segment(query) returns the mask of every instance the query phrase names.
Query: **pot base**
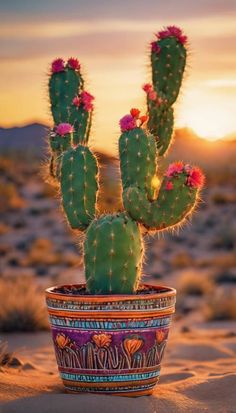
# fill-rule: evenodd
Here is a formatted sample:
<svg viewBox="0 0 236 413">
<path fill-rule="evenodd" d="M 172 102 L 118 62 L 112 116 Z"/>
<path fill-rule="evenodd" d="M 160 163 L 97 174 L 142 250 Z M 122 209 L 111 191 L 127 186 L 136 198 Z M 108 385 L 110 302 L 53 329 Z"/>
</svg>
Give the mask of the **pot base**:
<svg viewBox="0 0 236 413">
<path fill-rule="evenodd" d="M 149 396 L 153 394 L 154 389 L 150 389 L 150 390 L 139 391 L 135 392 L 121 392 L 117 393 L 109 392 L 99 392 L 99 394 L 112 396 L 123 397 L 132 397 L 132 398 L 144 396 Z M 78 391 L 74 391 L 70 390 L 65 387 L 66 392 L 69 394 L 78 394 Z M 79 394 L 86 394 L 89 392 L 81 391 L 80 390 Z M 98 394 L 97 392 L 89 391 L 90 394 Z"/>
</svg>

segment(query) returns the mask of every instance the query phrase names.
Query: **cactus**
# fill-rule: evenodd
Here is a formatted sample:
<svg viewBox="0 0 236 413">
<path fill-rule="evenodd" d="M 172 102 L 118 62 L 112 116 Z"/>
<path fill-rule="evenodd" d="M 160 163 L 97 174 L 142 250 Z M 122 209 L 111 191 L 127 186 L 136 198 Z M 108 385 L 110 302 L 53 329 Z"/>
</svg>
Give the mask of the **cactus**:
<svg viewBox="0 0 236 413">
<path fill-rule="evenodd" d="M 152 84 L 145 84 L 143 88 L 147 95 L 147 107 L 149 116 L 148 127 L 149 131 L 155 136 L 159 155 L 163 156 L 168 149 L 171 142 L 174 120 L 174 112 L 172 106 L 175 102 L 179 94 L 186 63 L 186 46 L 187 38 L 177 26 L 169 26 L 165 29 L 157 33 L 157 40 L 151 42 L 151 56 L 152 78 Z"/>
<path fill-rule="evenodd" d="M 88 143 L 89 135 L 91 125 L 93 106 L 93 97 L 91 94 L 84 90 L 84 81 L 80 71 L 80 64 L 78 60 L 74 58 L 69 58 L 66 64 L 63 59 L 60 58 L 53 61 L 51 67 L 51 72 L 49 80 L 49 92 L 52 116 L 55 124 L 57 125 L 61 123 L 69 123 L 74 127 L 73 142 L 74 144 L 83 143 Z"/>
<path fill-rule="evenodd" d="M 141 273 L 143 250 L 142 239 L 138 224 L 125 213 L 117 213 L 119 214 L 106 215 L 94 220 L 90 225 L 87 231 L 84 248 L 85 260 L 85 273 L 88 290 L 99 294 L 134 293 L 137 287 Z"/>
<path fill-rule="evenodd" d="M 145 85 L 145 90 L 148 96 L 149 116 L 141 116 L 139 109 L 133 109 L 120 120 L 121 135 L 119 141 L 119 149 L 124 211 L 100 216 L 96 206 L 98 186 L 98 166 L 96 158 L 88 146 L 88 131 L 91 126 L 91 118 L 84 116 L 83 109 L 89 113 L 93 110 L 92 96 L 83 90 L 83 83 L 77 59 L 69 59 L 66 65 L 62 59 L 58 59 L 52 63 L 53 74 L 49 83 L 53 117 L 56 123 L 61 122 L 58 126 L 55 126 L 49 138 L 55 172 L 60 184 L 62 203 L 68 222 L 73 230 L 85 231 L 84 244 L 84 255 L 86 283 L 88 292 L 94 294 L 134 294 L 137 290 L 141 274 L 144 251 L 143 233 L 151 231 L 157 232 L 180 225 L 193 211 L 205 179 L 199 168 L 178 162 L 169 165 L 162 179 L 157 174 L 157 166 L 158 156 L 163 155 L 168 148 L 173 127 L 173 105 L 178 95 L 184 70 L 186 53 L 184 45 L 186 38 L 179 29 L 172 26 L 163 32 L 159 32 L 157 41 L 152 46 L 152 54 L 156 53 L 158 58 L 152 55 L 153 85 Z M 84 120 L 87 128 L 81 126 Z"/>
</svg>

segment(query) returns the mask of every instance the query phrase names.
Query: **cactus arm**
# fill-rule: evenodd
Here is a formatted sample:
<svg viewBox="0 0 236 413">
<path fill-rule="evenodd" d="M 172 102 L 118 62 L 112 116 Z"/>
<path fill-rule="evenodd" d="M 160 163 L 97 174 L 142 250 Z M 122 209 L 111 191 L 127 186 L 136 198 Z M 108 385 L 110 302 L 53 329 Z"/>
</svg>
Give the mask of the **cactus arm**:
<svg viewBox="0 0 236 413">
<path fill-rule="evenodd" d="M 136 187 L 131 187 L 125 190 L 123 194 L 123 201 L 126 209 L 132 218 L 143 225 L 149 230 L 161 230 L 172 227 L 181 223 L 193 210 L 199 196 L 199 189 L 190 187 L 186 184 L 187 178 L 186 174 L 182 173 L 170 181 L 165 177 L 160 188 L 157 200 L 151 202 L 149 201 L 145 192 Z M 171 182 L 171 189 L 168 189 L 168 183 Z"/>
<path fill-rule="evenodd" d="M 73 142 L 75 144 L 87 144 L 89 137 L 93 108 L 93 102 L 94 98 L 91 94 L 84 90 L 84 81 L 80 69 L 80 64 L 78 60 L 73 58 L 68 59 L 66 64 L 63 59 L 57 59 L 52 62 L 51 74 L 49 80 L 49 91 L 51 110 L 54 122 L 57 125 L 61 123 L 69 123 L 74 127 Z"/>
<path fill-rule="evenodd" d="M 51 106 L 51 110 L 54 122 L 56 124 L 69 122 L 69 117 L 70 109 L 73 99 L 77 93 L 81 88 L 82 82 L 81 76 L 79 72 L 67 67 L 65 67 L 64 71 L 57 72 L 52 74 L 49 80 L 49 91 Z"/>
<path fill-rule="evenodd" d="M 79 144 L 76 148 L 72 148 L 66 151 L 62 156 L 61 175 L 61 184 L 62 204 L 70 226 L 74 229 L 84 230 L 95 216 L 98 185 L 97 181 L 98 167 L 97 162 L 95 157 L 89 149 L 89 148 Z"/>
<path fill-rule="evenodd" d="M 131 294 L 135 292 L 141 273 L 141 268 L 143 252 L 143 248 L 142 239 L 138 224 L 134 221 L 125 213 L 102 216 L 91 223 L 87 231 L 84 247 L 85 274 L 88 291 L 93 294 L 114 294 L 118 293 Z"/>
<path fill-rule="evenodd" d="M 204 180 L 202 173 L 198 168 L 193 168 L 189 165 L 185 165 L 181 162 L 174 163 L 169 166 L 157 195 L 157 188 L 159 180 L 156 174 L 156 162 L 154 138 L 150 135 L 142 128 L 142 123 L 138 126 L 140 118 L 132 116 L 133 108 L 130 113 L 121 119 L 120 124 L 122 133 L 119 141 L 120 161 L 122 182 L 123 188 L 123 202 L 126 210 L 132 218 L 147 228 L 153 230 L 159 230 L 177 225 L 193 210 Z M 138 174 L 139 171 L 144 171 L 144 174 Z M 154 156 L 152 156 L 153 147 L 154 145 Z M 150 177 L 146 175 L 151 171 Z M 142 154 L 137 157 L 137 153 Z"/>
<path fill-rule="evenodd" d="M 152 199 L 155 197 L 155 187 L 151 185 L 156 173 L 156 149 L 155 140 L 152 135 L 146 135 L 143 129 L 137 127 L 132 130 L 123 132 L 119 140 L 120 163 L 123 188 L 126 188 L 132 185 L 136 185 L 138 187 L 146 190 L 149 198 Z"/>
<path fill-rule="evenodd" d="M 165 154 L 170 145 L 172 136 L 174 119 L 174 114 L 172 106 L 178 97 L 185 69 L 187 54 L 186 44 L 187 38 L 180 29 L 174 26 L 168 26 L 166 29 L 157 33 L 157 39 L 151 43 L 151 56 L 150 56 L 152 71 L 152 84 L 146 84 L 143 88 L 147 95 L 147 106 L 149 118 L 148 127 L 150 132 L 155 136 L 157 143 L 157 148 L 161 156 Z"/>
</svg>

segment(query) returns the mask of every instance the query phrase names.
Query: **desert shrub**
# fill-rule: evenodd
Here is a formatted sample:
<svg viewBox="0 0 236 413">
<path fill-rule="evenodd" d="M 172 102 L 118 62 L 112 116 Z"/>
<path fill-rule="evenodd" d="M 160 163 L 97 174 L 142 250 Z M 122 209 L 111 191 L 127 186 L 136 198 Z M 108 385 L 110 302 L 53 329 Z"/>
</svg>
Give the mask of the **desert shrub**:
<svg viewBox="0 0 236 413">
<path fill-rule="evenodd" d="M 193 264 L 193 260 L 190 254 L 186 251 L 181 251 L 174 255 L 174 256 L 171 261 L 172 267 L 175 268 L 184 268 L 192 265 Z"/>
<path fill-rule="evenodd" d="M 7 351 L 7 342 L 3 341 L 0 341 L 0 367 L 3 366 L 5 366 L 7 363 L 8 358 L 9 360 L 9 353 Z"/>
<path fill-rule="evenodd" d="M 1 279 L 0 282 L 0 300 L 1 304 L 0 309 L 0 331 L 4 332 L 27 331 L 34 331 L 46 329 L 48 328 L 48 324 L 43 292 L 39 290 L 33 280 L 28 277 L 16 279 L 15 278 L 7 280 Z"/>
<path fill-rule="evenodd" d="M 186 272 L 180 277 L 179 282 L 179 287 L 178 288 L 181 294 L 190 295 L 199 295 L 197 296 L 205 295 L 209 293 L 213 290 L 214 286 L 214 284 L 212 280 L 209 276 L 210 275 L 206 274 L 199 275 L 199 272 L 191 270 Z"/>
<path fill-rule="evenodd" d="M 15 210 L 23 208 L 25 206 L 25 202 L 18 192 L 18 191 L 14 183 L 8 183 L 1 181 L 0 182 L 0 192 L 1 200 L 0 211 L 1 213 L 5 212 L 9 210 Z"/>
<path fill-rule="evenodd" d="M 228 193 L 219 192 L 215 192 L 212 196 L 212 200 L 217 206 L 218 204 L 221 205 L 231 203 L 236 203 L 236 194 L 234 193 L 226 192 Z"/>
<path fill-rule="evenodd" d="M 207 321 L 236 320 L 236 289 L 228 288 L 218 288 L 214 294 L 209 296 L 207 303 L 204 309 L 204 314 Z"/>
</svg>

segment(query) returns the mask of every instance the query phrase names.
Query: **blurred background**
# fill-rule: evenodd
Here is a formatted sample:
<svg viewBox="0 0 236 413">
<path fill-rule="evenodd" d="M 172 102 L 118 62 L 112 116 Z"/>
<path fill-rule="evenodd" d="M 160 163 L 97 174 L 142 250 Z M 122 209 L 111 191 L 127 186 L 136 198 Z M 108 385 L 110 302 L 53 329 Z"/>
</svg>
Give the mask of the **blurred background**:
<svg viewBox="0 0 236 413">
<path fill-rule="evenodd" d="M 146 261 L 143 272 L 145 281 L 170 285 L 178 289 L 177 317 L 186 329 L 189 325 L 219 321 L 236 320 L 236 190 L 235 186 L 236 158 L 236 1 L 187 0 L 173 1 L 147 0 L 119 1 L 89 0 L 25 1 L 13 0 L 1 4 L 0 50 L 0 86 L 1 92 L 0 115 L 0 211 L 1 215 L 0 232 L 0 332 L 33 331 L 48 328 L 43 295 L 44 288 L 59 283 L 80 282 L 83 278 L 83 264 L 78 234 L 70 232 L 65 222 L 56 190 L 43 180 L 47 158 L 46 129 L 52 125 L 47 94 L 48 71 L 50 63 L 55 57 L 79 57 L 87 83 L 87 88 L 95 97 L 95 113 L 92 132 L 92 146 L 98 155 L 102 168 L 101 180 L 102 186 L 99 196 L 101 208 L 110 212 L 122 207 L 117 152 L 117 143 L 119 136 L 119 119 L 133 107 L 145 108 L 145 98 L 141 85 L 150 80 L 148 45 L 155 33 L 165 25 L 174 24 L 183 28 L 189 38 L 188 65 L 181 94 L 175 107 L 176 117 L 174 143 L 162 165 L 161 170 L 172 160 L 182 160 L 202 166 L 207 178 L 198 212 L 178 233 L 164 234 L 146 239 Z"/>
</svg>

